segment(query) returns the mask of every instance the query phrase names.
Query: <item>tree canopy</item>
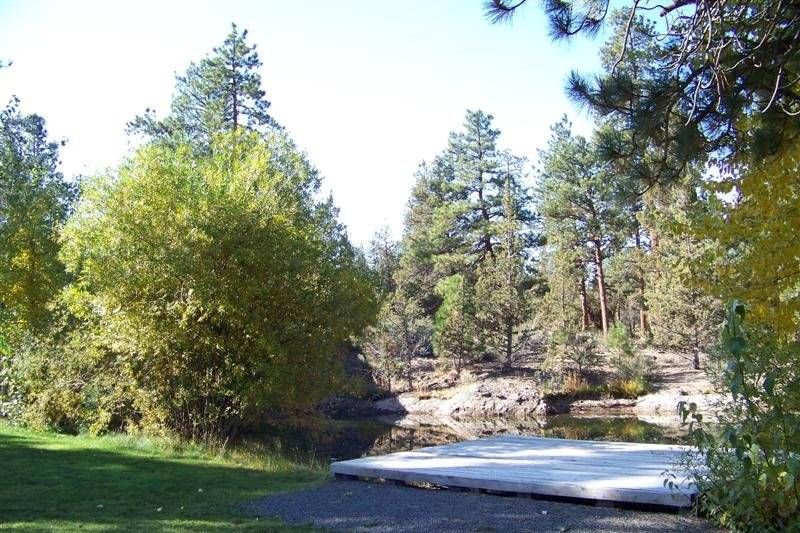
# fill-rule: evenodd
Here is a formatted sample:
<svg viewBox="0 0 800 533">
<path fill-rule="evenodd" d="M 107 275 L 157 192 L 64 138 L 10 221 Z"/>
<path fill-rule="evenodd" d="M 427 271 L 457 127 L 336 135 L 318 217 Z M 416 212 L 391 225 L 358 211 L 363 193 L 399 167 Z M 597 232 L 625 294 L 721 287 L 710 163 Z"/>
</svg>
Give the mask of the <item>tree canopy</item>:
<svg viewBox="0 0 800 533">
<path fill-rule="evenodd" d="M 278 126 L 269 112 L 270 104 L 262 87 L 262 80 L 258 69 L 262 66 L 255 45 L 247 45 L 247 30 L 241 31 L 234 23 L 230 32 L 221 46 L 214 48 L 212 53 L 197 63 L 192 63 L 183 75 L 177 76 L 170 112 L 165 118 L 158 120 L 154 111 L 149 109 L 129 123 L 129 131 L 154 139 L 174 139 L 178 141 L 186 140 L 201 145 L 208 145 L 216 133 L 242 128 L 254 131 L 266 131 Z"/>
<path fill-rule="evenodd" d="M 21 328 L 39 328 L 46 325 L 49 315 L 47 305 L 66 281 L 64 269 L 57 259 L 58 252 L 57 231 L 68 215 L 75 195 L 74 186 L 68 183 L 58 169 L 59 143 L 49 139 L 44 119 L 37 115 L 25 115 L 20 112 L 18 100 L 14 99 L 0 113 L 0 261 L 4 265 L 0 272 L 0 317 L 15 323 Z"/>
<path fill-rule="evenodd" d="M 323 398 L 337 377 L 338 354 L 349 337 L 360 332 L 373 314 L 374 297 L 366 270 L 343 234 L 326 203 L 317 204 L 311 196 L 317 181 L 316 172 L 282 134 L 273 134 L 265 139 L 239 131 L 215 137 L 208 154 L 199 158 L 189 145 L 145 147 L 113 175 L 100 177 L 85 184 L 82 197 L 65 229 L 62 256 L 75 281 L 67 292 L 66 304 L 70 312 L 87 320 L 94 342 L 84 350 L 66 350 L 66 357 L 88 359 L 101 352 L 108 364 L 128 380 L 122 401 L 129 406 L 121 423 L 163 426 L 188 435 L 230 434 L 268 409 L 289 409 L 311 405 Z M 90 387 L 77 386 L 79 395 L 93 394 Z"/>
</svg>

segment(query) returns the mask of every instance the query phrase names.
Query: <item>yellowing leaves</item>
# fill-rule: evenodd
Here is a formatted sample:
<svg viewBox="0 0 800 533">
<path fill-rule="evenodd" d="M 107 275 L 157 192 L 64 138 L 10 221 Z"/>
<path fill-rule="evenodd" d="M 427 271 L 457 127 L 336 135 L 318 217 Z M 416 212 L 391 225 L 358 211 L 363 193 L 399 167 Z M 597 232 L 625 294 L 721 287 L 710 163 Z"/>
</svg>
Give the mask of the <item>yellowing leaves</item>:
<svg viewBox="0 0 800 533">
<path fill-rule="evenodd" d="M 719 291 L 723 297 L 740 299 L 747 302 L 755 319 L 764 321 L 783 331 L 793 331 L 800 322 L 800 186 L 800 144 L 795 143 L 774 157 L 744 169 L 740 175 L 708 188 L 713 192 L 735 190 L 737 196 L 733 202 L 716 202 L 717 209 L 702 220 L 695 230 L 702 236 L 717 239 L 721 245 L 719 273 L 721 281 Z"/>
</svg>

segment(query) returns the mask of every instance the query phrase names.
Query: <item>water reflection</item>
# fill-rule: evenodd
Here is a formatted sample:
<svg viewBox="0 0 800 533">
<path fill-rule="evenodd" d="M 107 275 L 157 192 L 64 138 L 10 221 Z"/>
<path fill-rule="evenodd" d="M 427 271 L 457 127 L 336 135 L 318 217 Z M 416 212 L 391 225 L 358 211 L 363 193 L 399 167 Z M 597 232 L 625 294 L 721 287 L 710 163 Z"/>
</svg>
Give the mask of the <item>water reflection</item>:
<svg viewBox="0 0 800 533">
<path fill-rule="evenodd" d="M 685 443 L 685 433 L 680 427 L 660 425 L 633 417 L 595 417 L 560 415 L 545 419 L 517 420 L 490 419 L 462 420 L 430 418 L 409 415 L 401 417 L 374 417 L 332 420 L 328 419 L 313 419 L 297 421 L 293 424 L 273 427 L 253 440 L 272 448 L 280 448 L 283 453 L 302 461 L 312 460 L 322 463 L 339 460 L 411 450 L 423 447 L 444 444 L 494 435 L 516 434 L 587 440 L 604 440 L 634 442 Z"/>
</svg>

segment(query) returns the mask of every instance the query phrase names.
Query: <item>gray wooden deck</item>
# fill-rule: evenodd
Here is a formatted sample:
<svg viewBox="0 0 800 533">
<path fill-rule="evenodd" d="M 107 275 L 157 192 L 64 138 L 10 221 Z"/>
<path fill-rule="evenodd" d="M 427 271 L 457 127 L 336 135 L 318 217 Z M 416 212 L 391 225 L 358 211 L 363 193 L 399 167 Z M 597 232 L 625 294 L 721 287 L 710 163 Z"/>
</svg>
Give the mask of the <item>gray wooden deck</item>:
<svg viewBox="0 0 800 533">
<path fill-rule="evenodd" d="M 520 436 L 502 436 L 438 446 L 374 457 L 369 457 L 333 463 L 330 470 L 338 477 L 353 477 L 392 480 L 409 483 L 426 483 L 442 486 L 574 498 L 612 502 L 657 505 L 675 507 L 689 507 L 698 490 L 686 481 L 686 473 L 679 470 L 677 462 L 690 447 L 671 445 L 570 440 Z M 666 470 L 675 473 L 674 488 L 665 486 Z"/>
</svg>

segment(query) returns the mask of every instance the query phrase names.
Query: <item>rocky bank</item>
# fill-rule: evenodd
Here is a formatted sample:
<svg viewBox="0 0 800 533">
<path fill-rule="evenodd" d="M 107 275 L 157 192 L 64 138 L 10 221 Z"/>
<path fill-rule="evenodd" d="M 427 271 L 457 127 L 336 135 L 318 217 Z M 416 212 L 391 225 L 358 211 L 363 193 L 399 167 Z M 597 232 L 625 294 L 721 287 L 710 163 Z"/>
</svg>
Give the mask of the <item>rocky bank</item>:
<svg viewBox="0 0 800 533">
<path fill-rule="evenodd" d="M 490 366 L 480 367 L 463 376 L 437 374 L 429 361 L 419 362 L 417 387 L 376 401 L 345 402 L 339 406 L 340 414 L 379 415 L 410 415 L 446 419 L 478 419 L 496 417 L 508 419 L 525 419 L 565 413 L 585 415 L 624 415 L 659 421 L 663 424 L 675 424 L 681 421 L 678 413 L 680 402 L 695 403 L 700 411 L 709 414 L 720 408 L 724 397 L 715 391 L 704 370 L 692 370 L 683 354 L 651 351 L 647 354 L 654 359 L 656 370 L 649 394 L 633 399 L 578 399 L 560 396 L 550 397 L 543 394 L 535 376 L 535 362 L 522 365 L 507 375 Z"/>
</svg>

